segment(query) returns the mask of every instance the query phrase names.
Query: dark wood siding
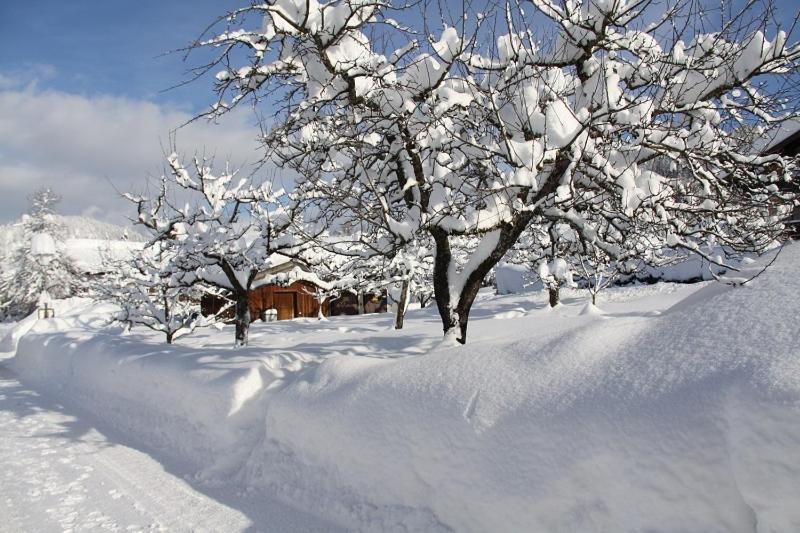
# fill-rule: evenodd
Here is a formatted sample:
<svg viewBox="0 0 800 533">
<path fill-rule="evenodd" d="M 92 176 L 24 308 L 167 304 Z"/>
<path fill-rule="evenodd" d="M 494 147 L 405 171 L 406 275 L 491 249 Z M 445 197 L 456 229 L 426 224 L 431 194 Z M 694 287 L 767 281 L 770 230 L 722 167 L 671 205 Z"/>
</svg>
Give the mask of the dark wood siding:
<svg viewBox="0 0 800 533">
<path fill-rule="evenodd" d="M 223 298 L 206 294 L 201 297 L 201 315 L 206 316 L 217 315 L 224 306 L 230 303 L 229 301 Z M 232 305 L 221 315 L 222 320 L 234 320 L 234 309 Z"/>
<path fill-rule="evenodd" d="M 355 315 L 359 314 L 359 296 L 355 293 L 347 291 L 343 291 L 337 299 L 333 300 L 330 304 L 330 312 L 331 316 L 346 315 Z M 387 300 L 386 291 L 382 291 L 377 293 L 371 293 L 361 294 L 361 305 L 363 313 L 367 314 L 372 313 L 382 313 L 387 312 Z"/>
<path fill-rule="evenodd" d="M 765 152 L 768 154 L 779 154 L 786 157 L 800 157 L 800 130 L 799 130 Z M 800 241 L 800 205 L 795 205 L 789 219 L 791 237 Z M 800 195 L 800 176 L 795 173 L 792 183 L 781 183 L 782 189 Z"/>
<path fill-rule="evenodd" d="M 273 285 L 264 285 L 253 290 L 250 294 L 250 305 L 251 321 L 260 320 L 263 311 L 276 308 L 278 321 L 300 317 L 314 317 L 318 315 L 319 307 L 314 295 L 316 287 L 313 283 L 305 281 L 297 281 L 287 286 Z M 358 314 L 358 299 L 355 293 L 343 292 L 341 296 L 331 303 L 323 303 L 323 312 L 325 316 L 348 314 Z M 363 295 L 363 309 L 365 313 L 387 312 L 387 300 L 385 291 L 380 293 Z M 207 316 L 218 312 L 227 302 L 221 298 L 216 297 L 204 296 L 201 302 L 202 313 Z M 231 307 L 222 317 L 228 320 L 233 320 L 233 308 Z"/>
<path fill-rule="evenodd" d="M 319 307 L 313 295 L 317 287 L 313 284 L 305 281 L 297 281 L 287 286 L 267 285 L 259 287 L 251 292 L 250 299 L 250 306 L 251 316 L 253 320 L 260 318 L 262 311 L 269 309 L 276 309 L 278 313 L 278 319 L 282 320 L 299 317 L 314 317 L 318 315 Z M 327 315 L 328 311 L 327 305 L 323 305 L 323 313 Z"/>
</svg>

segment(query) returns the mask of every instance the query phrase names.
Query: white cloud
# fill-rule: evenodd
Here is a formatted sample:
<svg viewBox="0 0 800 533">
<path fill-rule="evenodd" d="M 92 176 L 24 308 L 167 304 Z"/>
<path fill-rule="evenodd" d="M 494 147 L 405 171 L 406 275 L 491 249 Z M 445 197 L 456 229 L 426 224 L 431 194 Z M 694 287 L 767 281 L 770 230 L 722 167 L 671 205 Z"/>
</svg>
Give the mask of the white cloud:
<svg viewBox="0 0 800 533">
<path fill-rule="evenodd" d="M 28 194 L 39 186 L 51 186 L 64 197 L 60 210 L 65 214 L 77 214 L 90 211 L 99 218 L 118 222 L 131 215 L 130 205 L 118 197 L 118 192 L 141 191 L 148 177 L 160 175 L 163 169 L 164 152 L 170 150 L 171 138 L 170 132 L 191 118 L 189 114 L 149 102 L 109 96 L 90 97 L 37 88 L 35 83 L 24 88 L 0 89 L 0 223 L 15 219 L 26 209 Z M 230 114 L 219 125 L 198 121 L 178 130 L 175 139 L 178 151 L 190 155 L 197 153 L 213 156 L 221 163 L 229 158 L 236 167 L 256 163 L 261 155 L 255 139 L 258 133 L 251 110 L 243 108 Z"/>
<path fill-rule="evenodd" d="M 26 67 L 0 72 L 0 90 L 17 89 L 28 86 L 31 87 L 36 87 L 40 82 L 52 79 L 56 76 L 57 72 L 55 68 L 51 65 L 43 64 L 31 64 Z"/>
</svg>

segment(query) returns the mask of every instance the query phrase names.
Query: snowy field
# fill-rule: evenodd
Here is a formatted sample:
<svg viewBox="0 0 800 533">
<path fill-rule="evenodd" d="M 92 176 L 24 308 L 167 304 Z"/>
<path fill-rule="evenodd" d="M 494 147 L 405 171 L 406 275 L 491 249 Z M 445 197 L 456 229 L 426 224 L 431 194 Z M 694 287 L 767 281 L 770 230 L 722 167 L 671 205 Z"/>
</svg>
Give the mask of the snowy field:
<svg viewBox="0 0 800 533">
<path fill-rule="evenodd" d="M 562 306 L 550 311 L 544 294 L 497 296 L 482 292 L 473 311 L 467 347 L 440 347 L 440 322 L 433 309 L 410 311 L 403 331 L 391 331 L 393 316 L 381 315 L 253 324 L 250 347 L 233 351 L 231 329 L 199 331 L 169 348 L 156 336 L 139 332 L 127 336 L 104 324 L 109 310 L 83 301 L 62 302 L 55 319 L 22 322 L 7 331 L 1 346 L 7 357 L 0 365 L 0 511 L 3 531 L 121 530 L 292 531 L 607 531 L 800 532 L 800 349 L 798 342 L 800 246 L 788 246 L 771 269 L 744 287 L 664 284 L 616 289 L 600 294 L 600 311 L 586 307 L 586 294 L 565 291 Z"/>
</svg>

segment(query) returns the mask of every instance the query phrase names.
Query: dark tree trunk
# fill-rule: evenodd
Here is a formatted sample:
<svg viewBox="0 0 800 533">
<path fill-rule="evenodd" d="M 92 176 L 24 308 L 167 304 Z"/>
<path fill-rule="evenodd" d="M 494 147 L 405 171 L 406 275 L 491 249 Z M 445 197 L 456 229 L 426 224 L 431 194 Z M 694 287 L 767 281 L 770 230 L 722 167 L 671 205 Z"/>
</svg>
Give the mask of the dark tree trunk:
<svg viewBox="0 0 800 533">
<path fill-rule="evenodd" d="M 531 210 L 517 213 L 511 222 L 500 225 L 498 239 L 492 251 L 478 265 L 472 265 L 459 294 L 457 303 L 451 302 L 450 287 L 450 268 L 452 261 L 452 255 L 448 234 L 443 228 L 433 227 L 429 229 L 435 243 L 434 274 L 434 295 L 439 313 L 442 320 L 445 338 L 457 328 L 460 335 L 456 340 L 462 344 L 466 343 L 466 337 L 469 312 L 484 278 L 514 244 L 536 213 Z M 554 193 L 561 177 L 567 169 L 570 161 L 569 150 L 562 150 L 557 157 L 543 186 L 527 199 L 532 206 L 548 195 Z M 421 176 L 421 171 L 415 173 Z"/>
<path fill-rule="evenodd" d="M 164 307 L 164 324 L 167 329 L 165 333 L 166 339 L 167 344 L 172 344 L 174 332 L 170 330 L 171 314 L 171 309 L 169 305 L 169 299 L 165 296 L 161 299 Z"/>
<path fill-rule="evenodd" d="M 248 336 L 251 319 L 249 305 L 250 288 L 259 270 L 251 268 L 245 285 L 240 282 L 235 270 L 228 262 L 223 260 L 220 264 L 221 268 L 226 275 L 232 287 L 232 294 L 235 301 L 235 347 L 247 346 L 248 340 Z"/>
<path fill-rule="evenodd" d="M 235 346 L 246 346 L 248 342 L 249 325 L 251 320 L 249 308 L 249 291 L 244 291 L 238 292 L 234 295 L 235 299 Z"/>
<path fill-rule="evenodd" d="M 433 280 L 434 290 L 434 296 L 443 326 L 444 335 L 447 336 L 457 325 L 457 316 L 454 309 L 451 309 L 450 302 L 449 270 L 452 257 L 450 245 L 447 234 L 442 230 L 435 228 L 430 230 L 436 245 L 435 250 Z"/>
<path fill-rule="evenodd" d="M 434 266 L 434 289 L 437 306 L 442 321 L 445 336 L 452 334 L 457 328 L 459 335 L 456 339 L 461 345 L 466 343 L 469 314 L 484 278 L 489 272 L 513 245 L 532 217 L 531 213 L 526 212 L 519 215 L 514 222 L 503 225 L 499 230 L 497 242 L 492 250 L 480 263 L 473 265 L 462 286 L 456 302 L 451 302 L 450 285 L 450 267 L 452 260 L 452 254 L 447 234 L 443 230 L 436 228 L 431 231 L 436 247 Z"/>
<path fill-rule="evenodd" d="M 592 292 L 592 305 L 595 306 L 596 306 L 596 300 L 597 294 L 596 292 Z"/>
<path fill-rule="evenodd" d="M 399 300 L 396 314 L 395 329 L 402 329 L 404 324 L 404 317 L 406 309 L 408 303 L 409 289 L 409 283 L 407 279 L 402 282 L 400 300 Z"/>
<path fill-rule="evenodd" d="M 549 299 L 549 304 L 551 308 L 557 306 L 559 303 L 560 296 L 559 291 L 559 287 L 548 287 Z"/>
</svg>

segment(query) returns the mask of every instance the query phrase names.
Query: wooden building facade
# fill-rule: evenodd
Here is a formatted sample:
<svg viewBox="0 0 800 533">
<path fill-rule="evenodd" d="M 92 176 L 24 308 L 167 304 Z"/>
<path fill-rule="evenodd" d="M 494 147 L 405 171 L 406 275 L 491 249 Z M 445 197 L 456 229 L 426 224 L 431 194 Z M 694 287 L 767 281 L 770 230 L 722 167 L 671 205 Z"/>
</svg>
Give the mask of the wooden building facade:
<svg viewBox="0 0 800 533">
<path fill-rule="evenodd" d="M 267 310 L 275 309 L 277 313 L 277 320 L 287 320 L 300 317 L 317 317 L 319 312 L 319 305 L 314 295 L 316 287 L 313 283 L 306 281 L 296 281 L 287 286 L 282 286 L 273 284 L 261 286 L 250 292 L 250 311 L 252 319 L 261 318 Z M 329 316 L 330 312 L 328 303 L 323 303 L 323 314 Z"/>
<path fill-rule="evenodd" d="M 259 286 L 251 291 L 249 297 L 249 307 L 251 320 L 287 320 L 303 317 L 317 317 L 319 313 L 319 304 L 315 296 L 318 287 L 312 281 L 299 280 L 289 284 L 268 284 Z M 359 294 L 344 292 L 337 298 L 322 304 L 322 313 L 326 316 L 352 315 L 387 311 L 387 300 L 385 292 L 378 294 Z M 218 314 L 227 305 L 231 307 L 221 315 L 225 319 L 233 319 L 233 308 L 228 300 L 216 296 L 206 295 L 201 299 L 201 313 L 206 316 Z M 297 267 L 308 272 L 306 267 L 290 260 L 259 274 L 256 279 L 263 278 L 267 276 L 285 273 Z"/>
<path fill-rule="evenodd" d="M 786 157 L 800 157 L 800 125 L 798 125 L 797 130 L 780 141 L 769 146 L 763 153 L 766 154 L 779 154 Z M 795 205 L 789 221 L 790 227 L 790 235 L 795 239 L 800 239 L 800 205 Z M 793 183 L 789 184 L 781 184 L 785 190 L 800 194 L 800 175 L 795 174 Z"/>
</svg>

